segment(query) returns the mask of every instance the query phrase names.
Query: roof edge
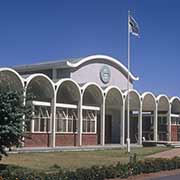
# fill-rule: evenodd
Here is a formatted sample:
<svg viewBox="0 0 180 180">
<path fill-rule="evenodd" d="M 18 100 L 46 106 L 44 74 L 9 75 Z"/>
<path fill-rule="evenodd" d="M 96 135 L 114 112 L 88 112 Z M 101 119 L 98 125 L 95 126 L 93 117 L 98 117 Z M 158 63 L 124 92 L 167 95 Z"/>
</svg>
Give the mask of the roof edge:
<svg viewBox="0 0 180 180">
<path fill-rule="evenodd" d="M 77 62 L 74 63 L 69 61 L 65 62 L 68 64 L 66 65 L 72 68 L 75 68 L 79 66 L 84 63 L 85 63 L 93 59 L 102 59 L 107 60 L 113 63 L 119 67 L 120 68 L 124 70 L 127 75 L 128 75 L 128 72 L 130 77 L 130 78 L 135 81 L 139 80 L 139 77 L 134 76 L 125 66 L 116 59 L 112 57 L 105 55 L 93 55 L 89 56 L 88 56 L 84 58 L 83 58 Z"/>
</svg>

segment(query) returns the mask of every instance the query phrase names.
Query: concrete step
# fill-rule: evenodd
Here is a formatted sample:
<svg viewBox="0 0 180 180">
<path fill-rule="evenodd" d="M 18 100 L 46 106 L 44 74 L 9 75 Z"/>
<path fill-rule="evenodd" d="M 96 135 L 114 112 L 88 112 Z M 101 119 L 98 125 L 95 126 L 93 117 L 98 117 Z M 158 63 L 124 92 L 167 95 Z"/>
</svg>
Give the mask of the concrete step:
<svg viewBox="0 0 180 180">
<path fill-rule="evenodd" d="M 173 143 L 169 142 L 168 145 L 172 147 L 179 148 L 180 148 L 180 142 L 171 142 Z"/>
<path fill-rule="evenodd" d="M 119 149 L 124 149 L 128 147 L 126 145 L 114 144 L 107 144 L 103 146 L 101 145 L 84 146 L 69 146 L 53 147 L 55 148 L 49 147 L 29 147 L 15 148 L 11 149 L 11 151 L 6 152 L 8 153 L 21 153 L 38 152 L 53 152 L 70 151 L 89 151 L 102 150 Z M 140 148 L 143 146 L 141 145 L 135 144 L 131 144 L 131 148 Z"/>
<path fill-rule="evenodd" d="M 180 148 L 180 144 L 171 144 L 170 146 L 177 148 Z"/>
</svg>

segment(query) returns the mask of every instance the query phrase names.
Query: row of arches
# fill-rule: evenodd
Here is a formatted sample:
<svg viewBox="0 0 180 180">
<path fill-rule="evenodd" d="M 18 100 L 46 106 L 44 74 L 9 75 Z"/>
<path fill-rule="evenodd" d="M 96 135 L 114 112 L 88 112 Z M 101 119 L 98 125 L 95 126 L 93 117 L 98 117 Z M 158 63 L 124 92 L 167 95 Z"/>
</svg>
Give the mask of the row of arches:
<svg viewBox="0 0 180 180">
<path fill-rule="evenodd" d="M 127 101 L 128 91 L 122 92 L 117 86 L 110 86 L 103 90 L 98 84 L 92 83 L 88 83 L 80 85 L 71 79 L 62 79 L 55 83 L 47 76 L 43 74 L 34 74 L 24 77 L 20 76 L 17 72 L 9 68 L 0 68 L 0 87 L 7 85 L 13 89 L 18 90 L 26 89 L 26 93 L 31 93 L 35 96 L 35 100 L 41 102 L 48 102 L 52 105 L 50 109 L 52 116 L 52 138 L 51 138 L 53 146 L 55 146 L 56 136 L 55 130 L 57 125 L 53 119 L 56 119 L 56 114 L 57 108 L 64 104 L 73 105 L 77 105 L 77 113 L 79 121 L 77 122 L 78 140 L 78 144 L 83 144 L 83 140 L 82 133 L 83 125 L 82 121 L 83 117 L 83 106 L 94 107 L 98 107 L 98 121 L 96 126 L 98 135 L 97 142 L 101 144 L 107 143 L 118 143 L 125 144 L 127 136 Z M 143 139 L 147 140 L 164 141 L 172 140 L 171 137 L 171 114 L 179 116 L 180 112 L 180 101 L 179 97 L 168 98 L 167 96 L 162 94 L 156 97 L 150 92 L 146 92 L 141 95 L 135 90 L 131 89 L 129 92 L 130 104 L 129 108 L 130 112 L 130 137 L 132 143 L 140 143 L 141 145 Z M 164 124 L 159 122 L 164 120 Z"/>
<path fill-rule="evenodd" d="M 87 88 L 88 90 L 86 91 L 92 91 L 88 89 L 93 89 L 95 90 L 95 94 L 102 98 L 105 94 L 106 97 L 111 96 L 113 90 L 116 94 L 116 95 L 120 97 L 120 101 L 124 101 L 123 100 L 127 95 L 127 90 L 124 94 L 118 87 L 113 86 L 109 86 L 104 90 L 98 85 L 94 83 L 87 83 L 84 85 L 79 85 L 74 81 L 71 79 L 62 79 L 55 83 L 47 76 L 43 74 L 36 74 L 30 75 L 27 77 L 23 77 L 19 75 L 16 71 L 10 68 L 0 68 L 0 85 L 3 86 L 7 85 L 16 90 L 20 90 L 24 88 L 26 86 L 27 89 L 33 90 L 35 94 L 38 94 L 34 91 L 41 89 L 42 89 L 44 94 L 38 95 L 40 96 L 36 97 L 40 99 L 46 97 L 52 98 L 51 97 L 55 94 L 55 88 L 58 93 L 60 88 L 62 91 L 66 91 L 64 87 L 69 88 L 68 91 L 72 91 L 70 94 L 75 97 L 77 101 L 80 97 L 81 92 L 84 92 Z M 169 99 L 166 95 L 162 94 L 156 97 L 155 96 L 155 95 L 150 92 L 146 92 L 141 95 L 135 90 L 133 89 L 129 91 L 132 96 L 133 96 L 132 99 L 135 99 L 136 102 L 132 102 L 132 104 L 136 103 L 137 108 L 142 100 L 143 104 L 144 110 L 149 109 L 153 110 L 155 107 L 156 102 L 158 102 L 158 106 L 161 111 L 168 110 L 171 103 L 172 107 L 172 112 L 180 112 L 179 106 L 180 102 L 180 98 L 176 96 Z M 68 101 L 66 98 L 59 98 L 61 99 L 65 99 Z"/>
</svg>

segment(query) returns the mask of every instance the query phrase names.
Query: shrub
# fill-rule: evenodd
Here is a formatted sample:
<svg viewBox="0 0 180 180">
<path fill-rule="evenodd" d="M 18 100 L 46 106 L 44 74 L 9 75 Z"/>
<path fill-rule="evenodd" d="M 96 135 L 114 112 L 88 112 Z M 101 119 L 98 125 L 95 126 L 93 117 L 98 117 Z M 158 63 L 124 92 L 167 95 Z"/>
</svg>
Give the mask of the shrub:
<svg viewBox="0 0 180 180">
<path fill-rule="evenodd" d="M 59 169 L 59 172 L 55 173 L 41 173 L 37 171 L 33 171 L 29 169 L 25 168 L 22 168 L 15 166 L 0 165 L 0 176 L 0 180 L 3 180 L 3 178 L 7 180 L 17 180 L 15 179 L 22 180 L 100 180 L 119 177 L 120 178 L 127 178 L 127 177 L 143 173 L 148 173 L 174 169 L 180 168 L 180 157 L 176 157 L 172 159 L 148 159 L 141 161 L 130 161 L 129 163 L 125 164 L 117 163 L 116 165 L 104 166 L 93 166 L 90 168 L 80 168 L 74 171 L 67 171 L 63 170 L 58 166 L 53 166 L 58 169 Z"/>
</svg>

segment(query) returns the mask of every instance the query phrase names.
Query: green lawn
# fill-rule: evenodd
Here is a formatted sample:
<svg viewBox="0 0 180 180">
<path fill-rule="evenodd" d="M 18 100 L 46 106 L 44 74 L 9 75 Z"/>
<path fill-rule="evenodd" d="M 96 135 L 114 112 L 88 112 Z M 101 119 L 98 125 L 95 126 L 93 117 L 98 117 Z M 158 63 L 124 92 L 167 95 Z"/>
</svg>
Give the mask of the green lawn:
<svg viewBox="0 0 180 180">
<path fill-rule="evenodd" d="M 49 171 L 53 170 L 53 167 L 59 166 L 66 169 L 75 169 L 81 167 L 89 167 L 93 165 L 106 165 L 113 164 L 119 162 L 125 163 L 129 161 L 129 156 L 125 149 L 115 149 L 113 150 L 104 150 L 90 151 L 68 152 L 61 152 L 31 153 L 9 154 L 9 156 L 8 157 L 4 157 L 2 161 L 0 162 L 3 164 L 15 165 L 23 167 L 25 167 L 42 171 Z M 148 155 L 167 150 L 170 148 L 160 147 L 155 147 L 151 148 L 147 147 L 148 148 L 134 148 L 131 150 L 131 154 L 132 154 L 136 153 L 138 159 L 143 159 Z"/>
</svg>

